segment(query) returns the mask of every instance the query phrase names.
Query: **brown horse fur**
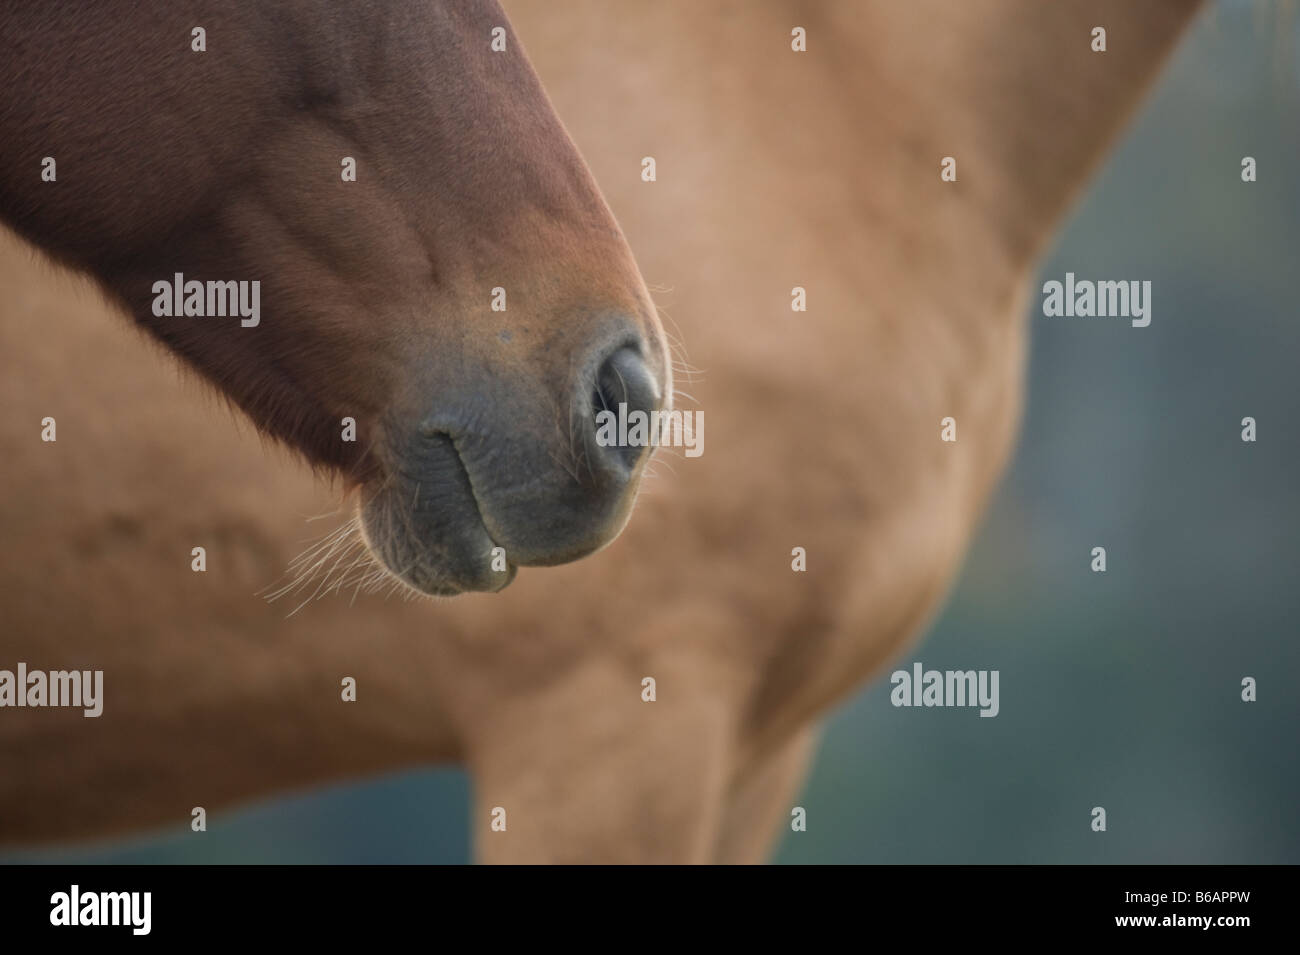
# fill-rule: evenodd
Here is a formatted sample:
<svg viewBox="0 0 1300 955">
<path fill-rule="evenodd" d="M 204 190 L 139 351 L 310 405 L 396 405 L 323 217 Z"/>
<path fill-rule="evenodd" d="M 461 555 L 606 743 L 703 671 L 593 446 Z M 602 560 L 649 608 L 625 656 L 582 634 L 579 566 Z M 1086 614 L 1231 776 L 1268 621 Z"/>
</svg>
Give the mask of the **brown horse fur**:
<svg viewBox="0 0 1300 955">
<path fill-rule="evenodd" d="M 475 847 L 485 861 L 758 861 L 766 856 L 804 773 L 818 717 L 898 653 L 937 607 L 1014 439 L 1025 350 L 1024 285 L 1038 253 L 1198 6 L 1190 0 L 1050 4 L 1025 0 L 839 4 L 567 1 L 510 5 L 548 91 L 622 220 L 643 274 L 672 288 L 660 298 L 702 375 L 682 386 L 709 418 L 707 452 L 695 460 L 664 455 L 623 536 L 588 560 L 523 572 L 509 589 L 433 603 L 331 593 L 292 616 L 255 596 L 302 546 L 304 518 L 336 506 L 337 497 L 233 420 L 98 303 L 8 240 L 0 257 L 3 374 L 3 659 L 36 667 L 104 669 L 104 715 L 90 721 L 74 710 L 0 709 L 0 839 L 29 845 L 187 822 L 195 805 L 212 810 L 283 790 L 437 761 L 462 761 L 475 778 Z M 323 466 L 363 479 L 371 466 L 334 443 L 336 416 L 356 407 L 371 429 L 413 374 L 404 357 L 426 320 L 391 307 L 415 275 L 442 277 L 439 315 L 466 367 L 490 362 L 489 344 L 523 320 L 460 300 L 485 284 L 527 288 L 546 304 L 534 323 L 587 299 L 625 311 L 655 340 L 639 277 L 599 196 L 547 117 L 506 101 L 480 114 L 483 77 L 411 61 L 412 34 L 357 13 L 342 21 L 286 11 L 262 27 L 289 39 L 289 61 L 258 33 L 177 80 L 178 63 L 150 45 L 108 64 L 91 13 L 78 11 L 72 41 L 42 47 L 86 102 L 14 73 L 12 52 L 59 27 L 56 12 L 0 16 L 4 79 L 0 215 L 63 262 L 104 277 L 114 297 L 136 303 L 144 263 L 171 250 L 275 273 L 297 269 L 298 333 L 255 353 L 167 328 L 151 330 L 272 433 Z M 96 184 L 77 191 L 77 168 L 60 162 L 58 185 L 36 181 L 45 141 L 61 137 L 96 157 Z M 498 370 L 533 381 L 559 369 L 541 346 Z M 380 175 L 341 185 L 335 156 L 348 142 Z M 215 13 L 169 4 L 178 49 Z M 368 125 L 307 120 L 349 102 Z M 155 106 L 116 115 L 99 89 Z M 512 31 L 513 82 L 533 89 Z M 383 87 L 358 89 L 350 69 L 383 72 Z M 398 123 L 406 96 L 420 99 L 423 122 Z M 555 341 L 563 354 L 590 328 L 571 327 Z M 940 182 L 941 157 L 958 159 L 958 181 Z M 1094 25 L 1108 29 L 1109 52 L 1090 51 Z M 58 419 L 58 442 L 38 440 L 44 416 Z M 790 312 L 794 285 L 808 289 L 808 312 Z M 432 4 L 423 13 L 454 20 L 461 4 Z M 208 571 L 191 572 L 190 549 L 207 547 Z M 808 53 L 790 51 L 792 27 L 807 29 Z M 959 440 L 940 442 L 940 419 L 954 417 Z M 791 572 L 791 548 L 807 549 L 807 573 Z M 640 180 L 645 155 L 657 158 L 657 181 Z M 356 703 L 339 699 L 346 676 L 357 680 Z M 657 701 L 642 701 L 642 678 L 656 679 Z M 470 20 L 477 36 L 496 15 L 489 9 Z M 495 807 L 506 810 L 506 831 L 490 828 Z"/>
</svg>

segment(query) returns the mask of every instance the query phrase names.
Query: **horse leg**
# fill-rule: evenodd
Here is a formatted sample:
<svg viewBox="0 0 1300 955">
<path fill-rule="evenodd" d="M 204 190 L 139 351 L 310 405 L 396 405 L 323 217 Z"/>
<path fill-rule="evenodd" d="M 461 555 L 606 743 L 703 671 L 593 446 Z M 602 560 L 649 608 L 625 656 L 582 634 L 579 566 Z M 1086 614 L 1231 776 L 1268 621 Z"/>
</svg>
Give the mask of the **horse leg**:
<svg viewBox="0 0 1300 955">
<path fill-rule="evenodd" d="M 568 677 L 531 696 L 506 698 L 490 708 L 469 749 L 475 789 L 473 824 L 478 859 L 491 863 L 674 863 L 708 862 L 715 842 L 726 789 L 726 767 L 734 713 L 703 683 L 689 680 L 690 667 L 681 669 L 667 700 L 643 701 L 640 672 L 608 658 L 581 664 Z"/>
<path fill-rule="evenodd" d="M 726 798 L 713 861 L 720 864 L 756 864 L 769 861 L 791 819 L 791 812 L 804 782 L 815 751 L 820 729 L 817 724 L 808 724 L 798 730 L 774 750 L 758 758 L 744 768 L 733 782 Z"/>
</svg>

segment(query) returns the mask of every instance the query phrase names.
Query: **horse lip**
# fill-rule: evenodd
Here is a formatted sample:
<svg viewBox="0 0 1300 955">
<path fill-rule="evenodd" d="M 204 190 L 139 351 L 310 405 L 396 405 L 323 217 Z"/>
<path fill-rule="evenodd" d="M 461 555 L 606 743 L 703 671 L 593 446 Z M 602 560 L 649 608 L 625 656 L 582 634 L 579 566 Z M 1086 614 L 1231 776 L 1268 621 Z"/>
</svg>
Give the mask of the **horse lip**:
<svg viewBox="0 0 1300 955">
<path fill-rule="evenodd" d="M 469 592 L 499 592 L 513 582 L 519 567 L 506 556 L 504 571 L 490 568 L 493 549 L 500 547 L 484 519 L 482 503 L 455 441 L 444 431 L 434 431 L 421 437 L 432 447 L 422 459 L 439 478 L 439 495 L 426 497 L 430 504 L 421 508 L 420 488 L 430 486 L 429 474 L 414 475 L 409 463 L 390 469 L 388 479 L 377 479 L 373 495 L 362 499 L 362 526 L 372 525 L 365 544 L 390 574 L 417 591 L 434 596 L 452 596 Z"/>
<path fill-rule="evenodd" d="M 445 431 L 435 430 L 429 433 L 435 435 L 440 434 L 448 439 L 455 454 L 456 461 L 464 475 L 468 485 L 470 497 L 474 508 L 474 514 L 479 526 L 493 549 L 501 547 L 505 555 L 506 570 L 502 572 L 493 572 L 494 576 L 504 576 L 504 582 L 498 587 L 492 588 L 485 592 L 499 592 L 509 586 L 516 577 L 519 566 L 510 560 L 509 553 L 495 538 L 485 516 L 484 502 L 480 495 L 478 486 L 470 469 L 466 463 L 458 439 Z"/>
<path fill-rule="evenodd" d="M 467 465 L 458 440 L 454 437 L 447 435 L 455 454 L 457 462 L 467 481 L 471 498 L 473 502 L 475 514 L 486 535 L 494 548 L 501 546 L 494 537 L 487 523 L 483 501 L 480 496 L 477 484 L 471 471 Z M 507 555 L 507 567 L 511 566 Z"/>
<path fill-rule="evenodd" d="M 452 438 L 451 443 L 456 455 L 456 460 L 469 485 L 469 498 L 472 503 L 474 519 L 477 525 L 475 529 L 481 532 L 490 545 L 489 553 L 501 546 L 494 537 L 484 517 L 483 505 L 473 478 L 465 464 L 456 441 Z M 486 579 L 494 584 L 500 579 L 499 585 L 484 587 L 454 587 L 449 595 L 471 592 L 499 593 L 511 584 L 517 575 L 518 566 L 510 561 L 507 551 L 502 548 L 506 555 L 505 571 L 489 571 L 490 576 Z"/>
</svg>

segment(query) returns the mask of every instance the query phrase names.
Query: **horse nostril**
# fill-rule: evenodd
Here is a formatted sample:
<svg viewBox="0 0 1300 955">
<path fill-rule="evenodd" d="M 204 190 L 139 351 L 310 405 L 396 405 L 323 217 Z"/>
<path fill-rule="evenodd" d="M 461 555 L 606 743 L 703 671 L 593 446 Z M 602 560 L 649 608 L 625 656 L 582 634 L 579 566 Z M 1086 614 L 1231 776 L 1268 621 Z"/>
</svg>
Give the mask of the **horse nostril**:
<svg viewBox="0 0 1300 955">
<path fill-rule="evenodd" d="M 620 462 L 624 468 L 632 469 L 652 440 L 653 412 L 659 410 L 661 397 L 658 384 L 647 365 L 635 348 L 625 346 L 618 349 L 606 358 L 597 371 L 591 398 L 591 404 L 597 448 L 603 459 Z"/>
</svg>

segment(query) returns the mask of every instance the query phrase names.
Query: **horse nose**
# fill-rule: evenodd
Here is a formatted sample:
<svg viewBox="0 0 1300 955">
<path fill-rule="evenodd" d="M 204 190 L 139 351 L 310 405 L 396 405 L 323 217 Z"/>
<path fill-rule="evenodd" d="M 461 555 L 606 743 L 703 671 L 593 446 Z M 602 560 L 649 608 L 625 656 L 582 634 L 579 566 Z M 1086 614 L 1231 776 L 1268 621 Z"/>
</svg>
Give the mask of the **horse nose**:
<svg viewBox="0 0 1300 955">
<path fill-rule="evenodd" d="M 594 462 L 617 480 L 625 480 L 632 475 L 654 437 L 653 429 L 662 398 L 659 384 L 637 347 L 623 345 L 608 354 L 597 367 L 590 395 L 592 431 L 589 451 Z"/>
</svg>

